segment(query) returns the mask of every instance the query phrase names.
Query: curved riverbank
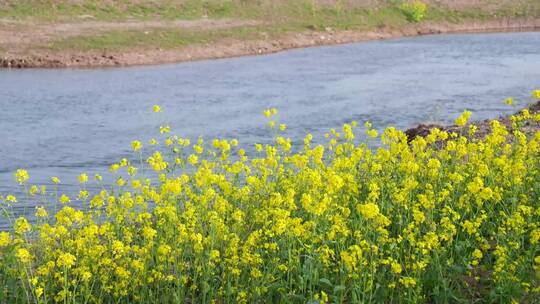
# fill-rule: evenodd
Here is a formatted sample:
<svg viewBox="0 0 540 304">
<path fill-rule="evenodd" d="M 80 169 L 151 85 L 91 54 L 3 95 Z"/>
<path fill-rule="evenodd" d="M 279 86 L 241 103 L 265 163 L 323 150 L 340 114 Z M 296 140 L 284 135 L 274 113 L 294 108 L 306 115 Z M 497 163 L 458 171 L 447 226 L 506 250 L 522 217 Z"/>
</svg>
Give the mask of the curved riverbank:
<svg viewBox="0 0 540 304">
<path fill-rule="evenodd" d="M 505 20 L 479 21 L 466 21 L 458 23 L 427 22 L 412 24 L 400 29 L 385 27 L 372 31 L 338 31 L 328 28 L 324 31 L 308 31 L 296 33 L 287 33 L 274 38 L 257 39 L 253 40 L 229 39 L 222 39 L 215 42 L 203 44 L 199 43 L 193 44 L 177 49 L 156 49 L 136 48 L 125 51 L 98 50 L 88 51 L 77 51 L 69 50 L 53 51 L 45 49 L 35 50 L 28 54 L 5 54 L 0 60 L 0 67 L 7 68 L 54 68 L 83 67 L 87 68 L 160 64 L 209 59 L 214 59 L 253 55 L 268 54 L 290 49 L 316 46 L 342 44 L 365 41 L 433 34 L 472 32 L 531 31 L 540 29 L 540 19 L 503 19 Z"/>
</svg>

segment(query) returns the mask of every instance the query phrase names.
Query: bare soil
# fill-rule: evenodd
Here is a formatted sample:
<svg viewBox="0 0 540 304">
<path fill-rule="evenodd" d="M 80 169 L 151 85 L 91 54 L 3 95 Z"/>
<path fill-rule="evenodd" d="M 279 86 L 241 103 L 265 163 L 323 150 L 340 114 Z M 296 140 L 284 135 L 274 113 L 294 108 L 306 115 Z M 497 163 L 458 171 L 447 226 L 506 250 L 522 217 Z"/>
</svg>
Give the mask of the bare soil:
<svg viewBox="0 0 540 304">
<path fill-rule="evenodd" d="M 225 20 L 164 21 L 149 21 L 105 22 L 91 21 L 64 23 L 19 22 L 0 19 L 0 55 L 0 67 L 9 68 L 96 67 L 141 65 L 167 63 L 273 53 L 287 49 L 326 45 L 340 44 L 372 40 L 431 34 L 489 31 L 515 31 L 540 29 L 540 19 L 518 20 L 504 20 L 483 22 L 443 23 L 429 23 L 413 24 L 399 30 L 381 27 L 374 31 L 335 31 L 329 28 L 324 31 L 308 31 L 297 33 L 287 33 L 275 39 L 261 33 L 261 39 L 253 40 L 223 39 L 210 44 L 193 44 L 178 49 L 166 50 L 148 47 L 123 51 L 84 51 L 69 50 L 55 51 L 45 48 L 36 48 L 32 46 L 70 37 L 121 30 L 147 30 L 161 28 L 218 29 L 258 25 L 259 21 Z"/>
</svg>

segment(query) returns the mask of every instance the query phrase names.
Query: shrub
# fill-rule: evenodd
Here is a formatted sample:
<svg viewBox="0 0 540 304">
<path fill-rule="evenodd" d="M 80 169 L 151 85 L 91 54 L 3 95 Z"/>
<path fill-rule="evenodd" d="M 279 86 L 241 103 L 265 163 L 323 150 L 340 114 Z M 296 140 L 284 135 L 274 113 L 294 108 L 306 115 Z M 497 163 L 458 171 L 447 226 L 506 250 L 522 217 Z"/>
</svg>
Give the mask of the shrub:
<svg viewBox="0 0 540 304">
<path fill-rule="evenodd" d="M 424 19 L 427 11 L 427 4 L 421 1 L 416 0 L 412 2 L 407 2 L 400 5 L 400 8 L 405 15 L 409 21 L 415 22 L 419 22 Z"/>
</svg>

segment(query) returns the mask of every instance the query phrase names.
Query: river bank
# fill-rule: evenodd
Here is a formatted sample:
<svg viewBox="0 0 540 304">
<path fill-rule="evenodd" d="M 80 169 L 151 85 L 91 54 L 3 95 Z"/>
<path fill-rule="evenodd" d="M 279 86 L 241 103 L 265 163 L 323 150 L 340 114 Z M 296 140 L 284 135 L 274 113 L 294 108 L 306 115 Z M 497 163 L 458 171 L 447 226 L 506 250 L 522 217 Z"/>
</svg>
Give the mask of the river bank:
<svg viewBox="0 0 540 304">
<path fill-rule="evenodd" d="M 350 1 L 345 8 L 342 1 L 293 1 L 263 2 L 259 6 L 233 0 L 230 8 L 222 3 L 213 8 L 167 7 L 164 1 L 155 1 L 153 6 L 136 7 L 104 6 L 97 11 L 58 0 L 64 6 L 39 6 L 30 10 L 17 4 L 0 7 L 0 67 L 11 68 L 107 67 L 157 64 L 273 53 L 289 49 L 316 46 L 341 44 L 421 35 L 466 32 L 488 32 L 536 30 L 540 28 L 540 5 L 532 0 L 508 1 L 491 1 L 488 6 L 483 0 L 471 1 L 426 1 L 428 8 L 425 18 L 418 22 L 410 20 L 398 5 L 387 1 Z M 141 11 L 148 15 L 134 14 Z"/>
<path fill-rule="evenodd" d="M 0 60 L 0 67 L 7 68 L 54 68 L 77 67 L 106 67 L 160 64 L 200 60 L 225 58 L 273 53 L 290 49 L 351 43 L 374 40 L 387 39 L 433 34 L 477 32 L 526 31 L 532 31 L 540 29 L 540 19 L 532 20 L 502 20 L 482 22 L 472 21 L 457 24 L 445 23 L 432 23 L 412 24 L 401 29 L 383 28 L 372 31 L 357 31 L 353 30 L 337 31 L 329 28 L 324 31 L 308 31 L 296 33 L 288 33 L 279 37 L 256 40 L 224 39 L 213 43 L 189 45 L 179 49 L 145 49 L 137 48 L 125 51 L 105 50 L 77 51 L 72 50 L 56 51 L 43 50 L 29 54 L 17 55 L 6 54 Z"/>
<path fill-rule="evenodd" d="M 209 44 L 196 44 L 173 50 L 153 49 L 142 50 L 138 49 L 126 51 L 70 51 L 53 52 L 45 50 L 25 55 L 6 55 L 0 59 L 0 67 L 9 68 L 54 68 L 77 67 L 100 67 L 123 66 L 158 64 L 234 57 L 266 54 L 273 53 L 290 49 L 317 46 L 342 44 L 366 41 L 433 34 L 473 32 L 482 32 L 519 31 L 536 30 L 540 28 L 540 19 L 535 20 L 507 20 L 483 22 L 468 22 L 457 24 L 444 23 L 446 24 L 428 23 L 408 26 L 402 29 L 380 29 L 376 31 L 334 31 L 330 28 L 326 31 L 313 31 L 298 33 L 289 33 L 279 38 L 247 41 L 229 39 Z"/>
<path fill-rule="evenodd" d="M 501 116 L 495 119 L 489 119 L 471 122 L 470 125 L 476 126 L 476 130 L 473 136 L 474 138 L 481 139 L 490 134 L 492 129 L 491 125 L 492 121 L 496 120 L 509 131 L 513 129 L 512 125 L 513 123 L 511 117 L 516 116 L 523 113 L 526 109 L 532 117 L 536 114 L 540 114 L 540 101 L 537 102 L 532 104 L 517 112 L 511 115 Z M 461 130 L 468 130 L 467 128 L 463 128 L 456 125 L 451 125 L 445 126 L 437 124 L 420 124 L 417 126 L 406 130 L 405 133 L 410 141 L 419 136 L 424 137 L 428 136 L 434 128 L 450 133 L 461 133 Z M 521 128 L 527 135 L 532 135 L 540 131 L 540 122 L 525 121 Z"/>
</svg>

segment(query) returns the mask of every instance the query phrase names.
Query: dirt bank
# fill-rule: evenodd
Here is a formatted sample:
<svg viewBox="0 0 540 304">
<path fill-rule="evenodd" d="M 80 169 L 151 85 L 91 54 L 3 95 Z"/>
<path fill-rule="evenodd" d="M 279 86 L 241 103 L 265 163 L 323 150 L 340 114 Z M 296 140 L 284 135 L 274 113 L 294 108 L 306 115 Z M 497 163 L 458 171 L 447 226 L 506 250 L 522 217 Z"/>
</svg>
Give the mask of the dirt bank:
<svg viewBox="0 0 540 304">
<path fill-rule="evenodd" d="M 275 38 L 268 38 L 252 40 L 224 39 L 205 44 L 193 44 L 177 49 L 168 50 L 152 48 L 137 48 L 126 51 L 74 51 L 70 50 L 52 51 L 45 48 L 28 51 L 5 51 L 0 59 L 0 67 L 9 68 L 51 68 L 74 67 L 97 67 L 143 65 L 232 57 L 250 55 L 267 54 L 289 49 L 325 45 L 329 45 L 430 34 L 491 31 L 519 31 L 540 29 L 540 19 L 530 19 L 526 20 L 502 20 L 483 22 L 462 22 L 458 24 L 446 23 L 429 23 L 413 24 L 400 29 L 381 27 L 374 31 L 335 31 L 329 27 L 324 31 L 309 31 L 298 33 L 287 33 Z M 22 45 L 33 40 L 33 36 L 16 35 L 7 25 L 0 32 L 0 41 L 16 41 Z M 70 33 L 70 26 L 60 25 L 62 29 L 54 28 L 38 27 L 33 31 L 39 39 L 46 39 L 55 33 Z M 245 25 L 226 20 L 209 22 L 209 26 L 220 28 L 240 27 Z M 103 27 L 85 24 L 83 28 L 76 28 L 76 31 L 94 30 Z M 162 24 L 146 24 L 145 27 L 160 27 Z M 140 28 L 135 24 L 127 24 L 131 27 Z M 193 25 L 188 22 L 187 26 Z M 107 26 L 118 26 L 109 24 Z M 42 30 L 43 35 L 39 34 Z"/>
<path fill-rule="evenodd" d="M 456 125 L 445 126 L 434 124 L 420 124 L 417 126 L 404 131 L 408 138 L 409 142 L 418 136 L 425 137 L 429 135 L 432 129 L 436 128 L 450 133 L 454 132 L 459 133 L 462 128 L 461 128 Z M 474 136 L 476 138 L 482 138 L 491 133 L 491 122 L 494 119 L 487 119 L 489 120 L 477 121 L 470 123 L 476 126 L 477 130 Z M 534 122 L 528 122 L 522 126 L 522 130 L 527 134 L 530 135 L 540 131 L 540 122 L 532 123 Z M 510 118 L 511 114 L 507 116 L 502 116 L 494 120 L 498 121 L 509 130 L 512 130 L 512 122 Z M 532 115 L 540 113 L 540 101 L 535 102 L 537 103 L 531 105 L 527 108 Z M 468 130 L 466 126 L 464 130 Z M 520 111 L 514 114 L 520 113 Z"/>
</svg>

